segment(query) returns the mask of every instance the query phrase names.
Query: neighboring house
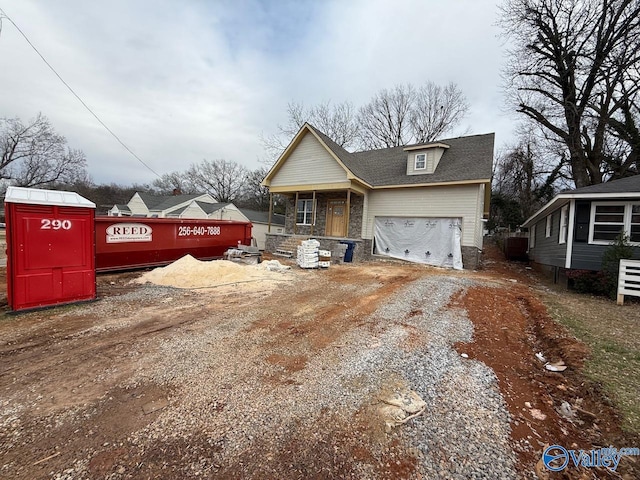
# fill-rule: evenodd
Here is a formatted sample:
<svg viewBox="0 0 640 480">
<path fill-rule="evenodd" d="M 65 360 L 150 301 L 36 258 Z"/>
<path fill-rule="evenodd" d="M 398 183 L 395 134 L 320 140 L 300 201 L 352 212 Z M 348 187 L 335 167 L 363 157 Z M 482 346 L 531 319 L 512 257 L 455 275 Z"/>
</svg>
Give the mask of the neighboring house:
<svg viewBox="0 0 640 480">
<path fill-rule="evenodd" d="M 227 220 L 250 221 L 233 203 L 211 203 L 195 200 L 185 207 L 181 207 L 172 211 L 166 215 L 169 217 L 176 218 L 216 219 L 223 220 Z"/>
<path fill-rule="evenodd" d="M 186 207 L 193 201 L 200 201 L 210 203 L 216 203 L 210 194 L 174 195 L 156 195 L 140 192 L 136 192 L 126 205 L 116 205 L 108 211 L 108 216 L 138 216 L 164 218 L 170 213 L 178 209 Z"/>
<path fill-rule="evenodd" d="M 269 230 L 269 213 L 267 212 L 245 209 L 241 209 L 242 214 L 250 220 L 253 226 L 252 231 L 252 237 L 256 240 L 258 248 L 261 250 L 265 250 L 266 236 Z M 285 232 L 285 215 L 276 214 L 272 214 L 270 228 L 271 233 L 277 234 L 281 234 Z"/>
<path fill-rule="evenodd" d="M 476 135 L 442 140 L 425 144 L 350 153 L 311 125 L 305 123 L 262 182 L 273 193 L 288 197 L 284 234 L 267 234 L 267 251 L 276 251 L 289 237 L 298 235 L 320 239 L 322 247 L 330 249 L 346 237 L 355 243 L 355 258 L 366 258 L 372 255 L 388 256 L 422 263 L 469 268 L 477 267 L 482 246 L 482 218 L 488 216 L 493 157 L 494 134 Z"/>
<path fill-rule="evenodd" d="M 529 258 L 543 269 L 551 273 L 555 282 L 564 276 L 565 270 L 570 269 L 600 270 L 602 255 L 607 248 L 620 233 L 625 233 L 634 247 L 634 258 L 640 258 L 640 175 L 630 177 L 560 193 L 525 222 L 522 226 L 529 229 Z"/>
<path fill-rule="evenodd" d="M 117 204 L 107 211 L 107 215 L 110 216 L 115 216 L 119 217 L 126 216 L 132 216 L 132 213 L 127 204 Z"/>
<path fill-rule="evenodd" d="M 210 194 L 176 195 L 153 195 L 140 192 L 136 192 L 126 205 L 115 205 L 108 212 L 108 216 L 124 216 L 170 218 L 218 219 L 223 220 L 230 220 L 249 221 L 233 203 L 216 203 Z"/>
</svg>

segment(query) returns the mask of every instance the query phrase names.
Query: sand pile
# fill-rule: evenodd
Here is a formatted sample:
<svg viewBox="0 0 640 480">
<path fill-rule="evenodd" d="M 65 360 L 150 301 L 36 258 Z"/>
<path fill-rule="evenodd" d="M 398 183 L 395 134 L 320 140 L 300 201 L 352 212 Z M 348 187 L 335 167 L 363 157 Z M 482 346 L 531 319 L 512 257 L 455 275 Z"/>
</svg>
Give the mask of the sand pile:
<svg viewBox="0 0 640 480">
<path fill-rule="evenodd" d="M 291 268 L 285 266 L 274 260 L 256 265 L 245 265 L 226 260 L 202 261 L 196 259 L 189 254 L 167 266 L 155 269 L 134 280 L 135 283 L 152 283 L 157 285 L 170 286 L 180 288 L 200 288 L 213 287 L 241 282 L 275 282 L 288 279 L 284 273 Z"/>
</svg>

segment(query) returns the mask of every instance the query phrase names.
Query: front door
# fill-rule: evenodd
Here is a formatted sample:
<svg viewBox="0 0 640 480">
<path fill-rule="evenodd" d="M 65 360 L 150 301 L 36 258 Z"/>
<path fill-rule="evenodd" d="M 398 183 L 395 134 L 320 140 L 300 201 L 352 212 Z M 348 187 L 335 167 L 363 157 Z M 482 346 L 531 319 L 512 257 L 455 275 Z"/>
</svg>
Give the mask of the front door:
<svg viewBox="0 0 640 480">
<path fill-rule="evenodd" d="M 346 236 L 346 200 L 329 200 L 327 208 L 326 236 L 342 237 Z"/>
</svg>

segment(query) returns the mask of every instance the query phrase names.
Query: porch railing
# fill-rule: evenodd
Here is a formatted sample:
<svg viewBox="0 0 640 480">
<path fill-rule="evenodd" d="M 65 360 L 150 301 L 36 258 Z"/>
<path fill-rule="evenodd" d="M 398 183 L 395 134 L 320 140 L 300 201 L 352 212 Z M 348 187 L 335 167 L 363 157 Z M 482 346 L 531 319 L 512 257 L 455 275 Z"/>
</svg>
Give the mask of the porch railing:
<svg viewBox="0 0 640 480">
<path fill-rule="evenodd" d="M 640 297 L 640 261 L 634 260 L 620 260 L 617 296 L 617 305 L 623 305 L 625 295 Z"/>
</svg>

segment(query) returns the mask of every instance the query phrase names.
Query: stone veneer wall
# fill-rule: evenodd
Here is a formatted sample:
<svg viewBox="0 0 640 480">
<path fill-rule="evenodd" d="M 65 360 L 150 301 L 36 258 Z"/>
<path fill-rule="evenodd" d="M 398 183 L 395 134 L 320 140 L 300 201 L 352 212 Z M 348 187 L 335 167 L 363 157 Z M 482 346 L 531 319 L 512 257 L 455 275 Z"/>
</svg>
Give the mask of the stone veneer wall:
<svg viewBox="0 0 640 480">
<path fill-rule="evenodd" d="M 355 239 L 348 239 L 356 243 L 354 253 L 353 262 L 359 262 L 371 259 L 370 251 L 371 245 L 371 240 Z M 265 251 L 273 253 L 284 243 L 289 239 L 298 237 L 290 234 L 281 234 L 267 233 L 266 238 Z M 343 240 L 338 238 L 330 237 L 313 236 L 312 237 L 320 242 L 320 249 L 328 250 L 332 251 Z M 308 236 L 300 235 L 300 240 L 305 240 L 311 237 Z M 292 249 L 294 258 L 295 258 L 296 254 L 295 250 Z"/>
<path fill-rule="evenodd" d="M 480 267 L 481 261 L 482 252 L 477 247 L 467 246 L 462 246 L 461 249 L 463 265 L 463 269 L 475 270 Z"/>
</svg>

